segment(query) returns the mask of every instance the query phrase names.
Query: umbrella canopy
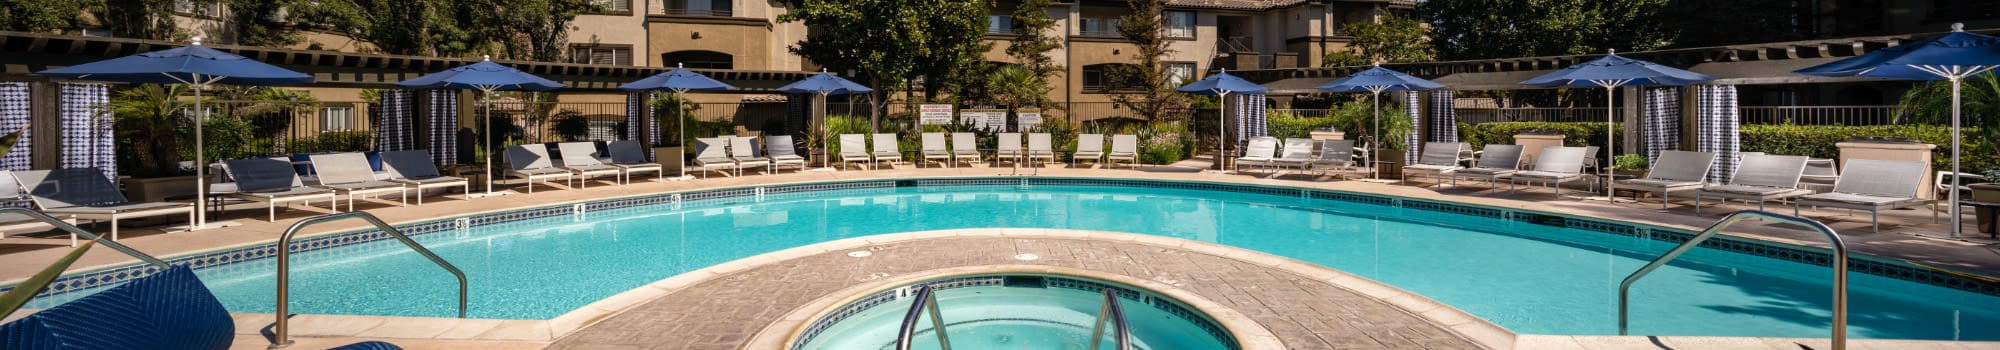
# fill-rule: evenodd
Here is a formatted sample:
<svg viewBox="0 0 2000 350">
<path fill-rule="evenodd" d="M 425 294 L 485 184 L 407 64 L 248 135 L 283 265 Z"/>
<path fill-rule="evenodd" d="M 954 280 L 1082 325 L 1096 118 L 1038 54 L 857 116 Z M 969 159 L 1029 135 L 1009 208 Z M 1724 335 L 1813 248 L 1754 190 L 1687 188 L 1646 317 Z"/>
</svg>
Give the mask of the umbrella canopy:
<svg viewBox="0 0 2000 350">
<path fill-rule="evenodd" d="M 1316 89 L 1334 92 L 1369 92 L 1392 91 L 1429 90 L 1445 88 L 1444 85 L 1389 69 L 1377 66 L 1316 87 Z"/>
<path fill-rule="evenodd" d="M 1246 94 L 1260 94 L 1268 92 L 1267 88 L 1261 85 L 1247 81 L 1229 74 L 1225 70 L 1215 75 L 1210 76 L 1199 81 L 1179 87 L 1176 91 L 1202 95 L 1215 95 L 1241 93 Z"/>
<path fill-rule="evenodd" d="M 830 74 L 824 68 L 820 74 L 786 85 L 777 89 L 778 92 L 798 94 L 802 93 L 825 94 L 851 94 L 872 92 L 873 89 L 840 77 Z"/>
<path fill-rule="evenodd" d="M 1952 86 L 1952 189 L 1949 193 L 1951 224 L 1951 237 L 1956 238 L 1962 232 L 1960 163 L 1961 133 L 1961 84 L 1965 78 L 2000 67 L 2000 37 L 1964 32 L 1962 23 L 1953 23 L 1951 32 L 1941 36 L 1911 42 L 1861 55 L 1795 71 L 1800 74 L 1833 77 L 1866 77 L 1908 80 L 1949 80 Z"/>
<path fill-rule="evenodd" d="M 193 45 L 42 71 L 38 75 L 58 78 L 133 83 L 170 84 L 284 85 L 300 85 L 314 83 L 312 76 L 202 46 L 197 40 Z"/>
<path fill-rule="evenodd" d="M 663 90 L 680 92 L 697 91 L 736 90 L 734 86 L 715 80 L 699 73 L 682 68 L 677 66 L 675 69 L 621 85 L 621 89 L 632 91 L 657 90 Z"/>
<path fill-rule="evenodd" d="M 1547 87 L 1613 87 L 1629 85 L 1686 85 L 1715 80 L 1713 76 L 1692 72 L 1641 60 L 1636 60 L 1616 55 L 1615 52 L 1602 58 L 1568 67 L 1521 82 L 1524 85 Z"/>
<path fill-rule="evenodd" d="M 473 89 L 487 91 L 543 91 L 563 88 L 562 84 L 520 71 L 516 69 L 490 61 L 490 57 L 478 62 L 396 83 L 397 85 L 411 88 L 444 89 Z"/>
<path fill-rule="evenodd" d="M 1990 70 L 1992 66 L 2000 65 L 2000 37 L 1964 32 L 1961 25 L 1955 24 L 1952 32 L 1941 36 L 1910 42 L 1833 62 L 1794 71 L 1799 74 L 1829 77 L 1850 77 L 1854 76 L 1906 80 L 1945 80 L 1950 78 L 1940 68 L 1953 66 L 1968 67 L 1986 66 Z"/>
</svg>

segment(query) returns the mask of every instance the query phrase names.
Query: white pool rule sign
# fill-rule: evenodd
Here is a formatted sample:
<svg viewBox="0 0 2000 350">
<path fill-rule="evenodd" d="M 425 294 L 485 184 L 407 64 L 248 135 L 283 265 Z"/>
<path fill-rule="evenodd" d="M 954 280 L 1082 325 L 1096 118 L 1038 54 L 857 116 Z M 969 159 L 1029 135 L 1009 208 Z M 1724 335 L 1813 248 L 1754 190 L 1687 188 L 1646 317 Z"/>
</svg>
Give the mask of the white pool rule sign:
<svg viewBox="0 0 2000 350">
<path fill-rule="evenodd" d="M 1006 119 L 1006 110 L 1002 109 L 966 109 L 960 111 L 959 117 L 961 123 L 969 124 L 978 129 L 989 131 L 1004 131 Z"/>
<path fill-rule="evenodd" d="M 1018 129 L 1024 131 L 1032 128 L 1042 122 L 1042 116 L 1039 109 L 1033 108 L 1024 108 L 1016 110 Z"/>
<path fill-rule="evenodd" d="M 920 112 L 919 116 L 921 124 L 948 124 L 952 123 L 953 117 L 953 105 L 949 104 L 923 104 L 919 106 Z"/>
</svg>

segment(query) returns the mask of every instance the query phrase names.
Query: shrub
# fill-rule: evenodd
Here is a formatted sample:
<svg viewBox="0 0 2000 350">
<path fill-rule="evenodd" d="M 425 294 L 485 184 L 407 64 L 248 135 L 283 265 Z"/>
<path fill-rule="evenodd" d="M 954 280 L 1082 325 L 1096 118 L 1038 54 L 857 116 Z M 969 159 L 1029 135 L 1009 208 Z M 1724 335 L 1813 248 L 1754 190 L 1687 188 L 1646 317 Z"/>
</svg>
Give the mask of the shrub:
<svg viewBox="0 0 2000 350">
<path fill-rule="evenodd" d="M 1267 130 L 1270 136 L 1281 138 L 1308 138 L 1312 130 L 1328 128 L 1335 125 L 1336 120 L 1330 117 L 1314 118 L 1304 117 L 1288 113 L 1272 113 L 1267 116 Z"/>
<path fill-rule="evenodd" d="M 1131 133 L 1137 136 L 1139 140 L 1140 163 L 1149 164 L 1168 164 L 1187 158 L 1193 145 L 1186 123 L 1160 121 L 1135 127 Z"/>
<path fill-rule="evenodd" d="M 1950 166 L 1950 130 L 1947 126 L 1929 125 L 1846 126 L 1754 125 L 1744 125 L 1741 130 L 1741 151 L 1791 155 L 1802 155 L 1817 158 L 1838 158 L 1840 152 L 1835 144 L 1859 136 L 1878 136 L 1907 138 L 1918 142 L 1939 145 L 1933 152 L 1933 168 L 1939 170 L 1948 170 Z M 2000 154 L 1984 151 L 1993 149 L 1995 140 L 1991 140 L 1974 137 L 1963 137 L 1961 169 L 1969 173 L 1980 173 L 1988 171 L 2000 170 Z M 1969 128 L 1963 131 L 1967 135 L 1977 135 L 1979 130 Z"/>
<path fill-rule="evenodd" d="M 1565 135 L 1564 145 L 1573 147 L 1594 146 L 1604 146 L 1603 133 L 1606 129 L 1606 123 L 1600 122 L 1498 122 L 1477 124 L 1459 123 L 1460 140 L 1469 144 L 1474 149 L 1480 149 L 1487 144 L 1515 144 L 1514 135 L 1534 131 L 1540 131 Z"/>
<path fill-rule="evenodd" d="M 1645 170 L 1649 168 L 1647 158 L 1639 154 L 1631 153 L 1618 155 L 1613 163 L 1615 169 L 1624 170 Z"/>
<path fill-rule="evenodd" d="M 369 150 L 373 148 L 373 137 L 369 132 L 363 131 L 322 132 L 317 138 L 292 140 L 286 147 L 286 152 L 296 154 L 304 153 L 349 152 Z"/>
<path fill-rule="evenodd" d="M 1349 139 L 1362 140 L 1361 145 L 1367 145 L 1367 139 L 1379 133 L 1373 131 L 1379 124 L 1383 145 L 1392 150 L 1407 150 L 1409 145 L 1404 144 L 1409 134 L 1415 131 L 1415 127 L 1409 115 L 1401 108 L 1391 105 L 1383 105 L 1379 111 L 1380 123 L 1376 123 L 1377 112 L 1371 103 L 1353 102 L 1339 104 L 1332 112 L 1332 126 L 1346 132 Z"/>
</svg>

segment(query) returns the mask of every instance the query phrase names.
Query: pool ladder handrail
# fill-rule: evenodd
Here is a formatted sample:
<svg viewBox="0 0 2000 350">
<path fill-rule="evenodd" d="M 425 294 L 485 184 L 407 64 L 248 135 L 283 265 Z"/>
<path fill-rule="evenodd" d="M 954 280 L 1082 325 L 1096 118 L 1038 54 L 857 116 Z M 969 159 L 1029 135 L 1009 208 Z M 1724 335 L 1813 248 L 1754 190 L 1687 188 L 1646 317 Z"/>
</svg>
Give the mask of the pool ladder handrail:
<svg viewBox="0 0 2000 350">
<path fill-rule="evenodd" d="M 1102 293 L 1104 298 L 1099 310 L 1097 318 L 1093 323 L 1093 329 L 1090 349 L 1095 350 L 1103 343 L 1099 340 L 1103 336 L 1104 326 L 1107 322 L 1112 324 L 1114 341 L 1116 345 L 1116 350 L 1131 350 L 1129 327 L 1123 311 L 1115 292 L 1109 288 L 1103 288 Z"/>
<path fill-rule="evenodd" d="M 925 313 L 929 314 L 941 348 L 947 350 L 951 349 L 938 306 L 930 286 L 919 286 L 915 293 L 912 305 L 908 310 L 899 327 L 898 337 L 895 346 L 895 350 L 910 350 L 912 345 L 918 319 Z"/>
<path fill-rule="evenodd" d="M 322 223 L 352 218 L 358 218 L 368 222 L 378 229 L 402 243 L 452 274 L 457 278 L 459 287 L 458 310 L 458 318 L 465 318 L 467 305 L 467 279 L 462 271 L 418 243 L 393 226 L 366 212 L 358 211 L 323 215 L 300 220 L 285 231 L 276 245 L 276 296 L 275 321 L 272 343 L 268 348 L 275 349 L 287 347 L 293 343 L 288 337 L 289 255 L 289 244 L 293 237 L 305 227 Z"/>
<path fill-rule="evenodd" d="M 1690 239 L 1627 276 L 1619 286 L 1618 325 L 1619 335 L 1627 335 L 1629 289 L 1635 282 L 1730 226 L 1744 219 L 1755 218 L 1779 221 L 1807 228 L 1820 233 L 1829 241 L 1832 251 L 1833 287 L 1833 300 L 1831 340 L 1832 350 L 1844 350 L 1846 343 L 1847 303 L 1847 268 L 1848 252 L 1837 232 L 1821 222 L 1805 218 L 1759 210 L 1744 210 L 1729 214 Z"/>
</svg>

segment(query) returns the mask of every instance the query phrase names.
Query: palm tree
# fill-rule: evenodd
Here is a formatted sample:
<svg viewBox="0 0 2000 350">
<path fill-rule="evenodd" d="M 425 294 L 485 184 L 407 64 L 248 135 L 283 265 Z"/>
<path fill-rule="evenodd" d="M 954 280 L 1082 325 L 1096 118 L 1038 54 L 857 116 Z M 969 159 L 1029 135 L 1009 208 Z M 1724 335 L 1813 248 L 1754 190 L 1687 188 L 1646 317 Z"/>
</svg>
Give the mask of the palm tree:
<svg viewBox="0 0 2000 350">
<path fill-rule="evenodd" d="M 1963 82 L 1962 95 L 1962 124 L 1972 135 L 1967 135 L 1966 140 L 1989 140 L 1984 144 L 1992 147 L 1989 151 L 2000 154 L 2000 143 L 1991 140 L 2000 140 L 2000 77 L 1990 71 Z M 1897 117 L 1899 123 L 1917 123 L 1939 125 L 1949 125 L 1952 105 L 1950 86 L 1947 82 L 1930 82 L 1916 86 L 1902 96 Z"/>
<path fill-rule="evenodd" d="M 115 129 L 122 145 L 130 148 L 128 152 L 117 152 L 122 156 L 129 157 L 135 167 L 128 167 L 135 176 L 165 176 L 178 174 L 181 160 L 181 137 L 189 127 L 187 117 L 183 112 L 191 104 L 178 98 L 184 93 L 185 88 L 179 85 L 165 85 L 149 84 L 121 91 L 109 101 L 109 108 L 114 117 Z"/>
</svg>

